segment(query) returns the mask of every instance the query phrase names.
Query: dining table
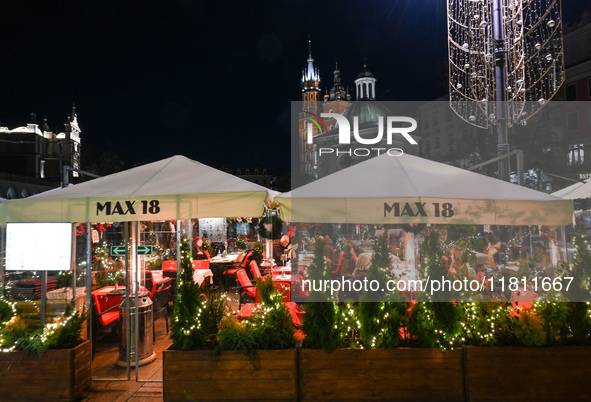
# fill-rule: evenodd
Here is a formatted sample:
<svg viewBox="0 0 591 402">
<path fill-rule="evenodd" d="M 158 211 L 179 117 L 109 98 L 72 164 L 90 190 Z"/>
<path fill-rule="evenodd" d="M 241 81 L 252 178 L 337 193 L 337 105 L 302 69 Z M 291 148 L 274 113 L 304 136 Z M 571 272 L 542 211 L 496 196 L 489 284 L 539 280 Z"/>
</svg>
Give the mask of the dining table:
<svg viewBox="0 0 591 402">
<path fill-rule="evenodd" d="M 223 283 L 224 272 L 230 267 L 236 264 L 237 258 L 240 253 L 230 253 L 225 256 L 216 256 L 209 259 L 209 267 L 212 273 L 212 281 L 217 285 Z"/>
<path fill-rule="evenodd" d="M 218 255 L 209 259 L 209 263 L 220 264 L 235 263 L 240 253 L 230 253 L 225 256 L 220 256 Z"/>
<path fill-rule="evenodd" d="M 278 266 L 274 266 L 272 269 L 272 273 L 275 274 L 280 274 L 283 272 L 287 274 L 291 274 L 291 265 L 285 265 L 287 266 L 279 265 Z"/>
</svg>

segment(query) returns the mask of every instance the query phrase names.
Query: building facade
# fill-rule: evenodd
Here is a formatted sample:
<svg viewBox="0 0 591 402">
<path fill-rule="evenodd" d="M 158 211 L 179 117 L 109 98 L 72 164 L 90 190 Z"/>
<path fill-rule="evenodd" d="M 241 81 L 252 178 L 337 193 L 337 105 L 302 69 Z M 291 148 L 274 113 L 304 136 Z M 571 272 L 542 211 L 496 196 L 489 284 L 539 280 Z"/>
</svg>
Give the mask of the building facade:
<svg viewBox="0 0 591 402">
<path fill-rule="evenodd" d="M 63 179 L 63 166 L 70 166 L 76 169 L 80 169 L 81 139 L 81 131 L 77 118 L 75 107 L 74 107 L 64 126 L 64 131 L 50 130 L 46 118 L 40 126 L 37 122 L 36 117 L 33 113 L 27 125 L 14 128 L 0 127 L 0 197 L 10 199 L 27 197 L 49 189 L 59 187 Z M 77 177 L 79 173 L 73 172 L 72 176 Z"/>
<path fill-rule="evenodd" d="M 586 12 L 579 23 L 568 27 L 564 35 L 566 74 L 565 83 L 561 92 L 561 99 L 566 101 L 563 135 L 567 151 L 565 161 L 568 167 L 569 176 L 574 179 L 584 179 L 591 178 L 591 157 L 585 155 L 585 150 L 591 150 L 591 14 Z"/>
</svg>

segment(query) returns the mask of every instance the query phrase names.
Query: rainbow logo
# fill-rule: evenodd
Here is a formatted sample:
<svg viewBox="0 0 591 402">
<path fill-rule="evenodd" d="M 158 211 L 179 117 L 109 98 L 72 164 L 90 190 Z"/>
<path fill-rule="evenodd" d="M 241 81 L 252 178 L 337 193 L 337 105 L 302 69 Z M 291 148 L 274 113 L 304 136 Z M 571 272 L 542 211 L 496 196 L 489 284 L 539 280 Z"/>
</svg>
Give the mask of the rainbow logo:
<svg viewBox="0 0 591 402">
<path fill-rule="evenodd" d="M 318 128 L 319 133 L 327 133 L 327 128 L 325 124 L 321 118 L 317 115 L 311 112 L 305 111 L 304 112 L 304 113 L 310 115 L 305 118 L 309 120 Z M 322 127 L 323 128 L 325 129 L 323 131 Z"/>
</svg>

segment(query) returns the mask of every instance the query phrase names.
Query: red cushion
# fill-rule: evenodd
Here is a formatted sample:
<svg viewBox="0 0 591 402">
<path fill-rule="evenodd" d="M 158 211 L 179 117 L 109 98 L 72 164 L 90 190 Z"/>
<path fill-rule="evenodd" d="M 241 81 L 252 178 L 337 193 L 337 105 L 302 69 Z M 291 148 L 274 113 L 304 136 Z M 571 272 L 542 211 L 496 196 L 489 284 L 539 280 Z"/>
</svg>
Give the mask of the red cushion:
<svg viewBox="0 0 591 402">
<path fill-rule="evenodd" d="M 102 326 L 106 326 L 114 322 L 119 320 L 119 312 L 118 308 L 108 312 L 104 314 L 99 317 L 99 324 Z"/>
<path fill-rule="evenodd" d="M 224 274 L 235 275 L 236 273 L 240 268 L 231 268 L 224 271 Z"/>
</svg>

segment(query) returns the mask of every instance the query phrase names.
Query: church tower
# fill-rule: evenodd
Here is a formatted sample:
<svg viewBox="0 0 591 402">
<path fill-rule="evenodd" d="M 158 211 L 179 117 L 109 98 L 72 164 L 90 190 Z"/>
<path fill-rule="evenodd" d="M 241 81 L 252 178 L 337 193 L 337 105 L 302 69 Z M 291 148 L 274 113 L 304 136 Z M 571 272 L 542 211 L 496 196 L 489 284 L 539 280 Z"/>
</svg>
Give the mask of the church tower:
<svg viewBox="0 0 591 402">
<path fill-rule="evenodd" d="M 343 87 L 341 81 L 341 72 L 338 67 L 338 63 L 336 64 L 335 70 L 333 72 L 333 87 L 330 91 L 330 95 L 325 95 L 325 101 L 322 106 L 322 113 L 332 113 L 343 114 L 344 111 L 352 105 L 351 101 L 351 97 Z M 324 120 L 329 131 L 334 128 L 336 124 L 336 120 L 332 118 L 328 118 Z"/>
<path fill-rule="evenodd" d="M 314 66 L 314 60 L 311 53 L 311 40 L 309 40 L 309 55 L 307 61 L 307 66 L 303 69 L 301 80 L 302 102 L 302 111 L 299 117 L 299 134 L 300 172 L 305 174 L 314 175 L 314 168 L 316 164 L 316 158 L 314 144 L 307 144 L 307 124 L 310 113 L 318 115 L 318 97 L 321 90 L 320 85 L 321 80 L 318 68 Z M 314 128 L 314 135 L 318 134 L 316 128 Z"/>
<path fill-rule="evenodd" d="M 363 69 L 358 75 L 355 81 L 356 91 L 356 101 L 366 101 L 375 100 L 375 85 L 377 80 L 371 72 L 367 68 L 367 62 L 364 60 Z"/>
<path fill-rule="evenodd" d="M 62 140 L 63 146 L 63 156 L 65 165 L 68 165 L 76 169 L 80 169 L 81 141 L 81 130 L 77 119 L 76 106 L 73 104 L 71 114 L 67 118 L 64 124 L 64 132 L 57 134 L 56 139 Z M 76 177 L 79 176 L 78 172 L 73 171 L 71 176 Z"/>
</svg>

